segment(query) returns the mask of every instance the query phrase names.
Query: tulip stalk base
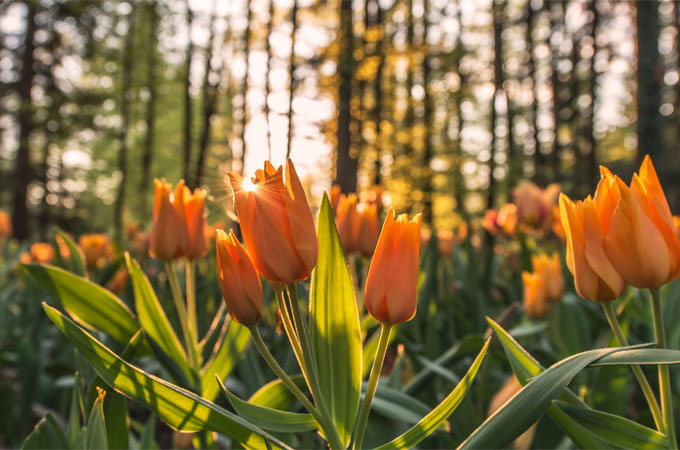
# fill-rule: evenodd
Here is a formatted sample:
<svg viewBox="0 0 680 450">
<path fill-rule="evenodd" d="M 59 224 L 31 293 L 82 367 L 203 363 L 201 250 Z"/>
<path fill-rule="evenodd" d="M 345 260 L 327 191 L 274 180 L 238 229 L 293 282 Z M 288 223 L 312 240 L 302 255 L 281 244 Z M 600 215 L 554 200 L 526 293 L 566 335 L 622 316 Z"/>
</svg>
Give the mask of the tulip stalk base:
<svg viewBox="0 0 680 450">
<path fill-rule="evenodd" d="M 172 263 L 168 261 L 165 262 L 165 267 L 172 293 L 173 298 L 179 319 L 185 341 L 187 355 L 194 370 L 198 373 L 196 366 L 198 360 L 196 352 L 196 347 L 192 342 L 188 326 L 187 312 L 177 276 Z"/>
<path fill-rule="evenodd" d="M 657 428 L 662 433 L 666 433 L 666 425 L 663 419 L 662 413 L 652 388 L 643 371 L 640 365 L 631 365 L 631 368 L 641 388 L 649 406 Z M 611 328 L 620 346 L 629 346 L 627 339 L 621 328 L 616 315 L 612 307 L 612 302 L 609 301 L 601 303 Z"/>
<path fill-rule="evenodd" d="M 666 433 L 672 448 L 676 449 L 678 448 L 673 415 L 672 394 L 670 380 L 669 366 L 665 364 L 659 364 L 658 369 L 659 383 L 661 402 L 666 429 Z M 661 305 L 660 293 L 659 288 L 650 289 L 652 305 L 654 324 L 655 339 L 658 348 L 663 349 L 667 348 Z"/>
<path fill-rule="evenodd" d="M 363 439 L 372 402 L 376 391 L 382 368 L 393 325 L 384 325 L 383 323 L 376 353 L 365 394 L 358 417 L 353 446 L 353 449 L 358 450 L 362 449 Z"/>
</svg>

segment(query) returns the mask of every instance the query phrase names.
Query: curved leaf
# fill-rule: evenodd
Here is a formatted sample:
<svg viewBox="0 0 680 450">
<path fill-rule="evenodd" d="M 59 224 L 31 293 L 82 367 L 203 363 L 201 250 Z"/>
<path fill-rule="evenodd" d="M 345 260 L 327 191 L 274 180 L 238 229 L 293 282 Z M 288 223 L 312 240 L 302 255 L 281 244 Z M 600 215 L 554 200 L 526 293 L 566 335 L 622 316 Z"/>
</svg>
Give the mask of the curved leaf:
<svg viewBox="0 0 680 450">
<path fill-rule="evenodd" d="M 216 380 L 222 392 L 232 406 L 240 416 L 257 426 L 266 430 L 282 432 L 297 432 L 315 430 L 319 429 L 318 424 L 311 414 L 305 413 L 295 413 L 252 404 L 237 397 L 227 390 L 222 381 L 216 376 Z"/>
<path fill-rule="evenodd" d="M 43 418 L 38 423 L 35 428 L 27 437 L 24 441 L 21 447 L 22 450 L 37 449 L 62 449 L 69 448 L 69 444 L 60 426 L 51 413 L 47 412 Z"/>
<path fill-rule="evenodd" d="M 88 422 L 86 436 L 86 447 L 88 450 L 93 449 L 109 449 L 108 443 L 107 430 L 105 419 L 104 408 L 105 391 L 98 391 L 98 395 L 92 408 Z"/>
<path fill-rule="evenodd" d="M 46 265 L 31 264 L 24 265 L 24 269 L 45 289 L 59 301 L 63 307 L 76 322 L 91 330 L 99 330 L 106 333 L 121 344 L 126 344 L 140 327 L 130 309 L 114 294 L 94 283 L 57 267 Z"/>
<path fill-rule="evenodd" d="M 332 418 L 345 445 L 349 443 L 359 405 L 362 374 L 362 355 L 360 325 L 353 284 L 342 249 L 328 197 L 324 194 L 317 225 L 319 250 L 317 264 L 312 276 L 310 301 L 311 315 L 311 338 L 322 394 Z"/>
<path fill-rule="evenodd" d="M 68 248 L 69 248 L 71 264 L 74 271 L 77 275 L 82 276 L 86 275 L 85 265 L 83 260 L 84 258 L 82 251 L 79 246 L 77 246 L 70 236 L 60 229 L 56 229 L 56 233 L 65 243 Z M 56 254 L 59 254 L 58 250 Z"/>
<path fill-rule="evenodd" d="M 250 341 L 250 333 L 247 328 L 233 320 L 228 319 L 226 324 L 227 328 L 224 338 L 216 344 L 219 348 L 214 357 L 205 364 L 201 371 L 201 376 L 202 396 L 208 400 L 212 401 L 216 398 L 219 391 L 219 387 L 214 378 L 216 373 L 221 379 L 225 379 L 231 372 L 244 353 Z"/>
<path fill-rule="evenodd" d="M 618 365 L 622 364 L 626 365 L 631 364 L 680 364 L 680 350 L 651 348 L 645 348 L 639 349 L 634 349 L 622 351 L 606 356 L 591 365 L 595 366 Z"/>
<path fill-rule="evenodd" d="M 110 350 L 57 310 L 43 303 L 46 314 L 76 346 L 88 360 L 101 378 L 108 384 L 124 395 L 140 403 L 154 412 L 172 428 L 181 431 L 199 431 L 207 429 L 228 435 L 248 447 L 265 449 L 274 445 L 284 448 L 289 448 L 282 442 L 226 410 L 193 393 L 147 373 L 121 359 Z"/>
<path fill-rule="evenodd" d="M 287 410 L 296 400 L 293 395 L 280 379 L 276 378 L 263 386 L 251 396 L 248 402 L 255 405 L 263 406 L 279 410 Z M 290 377 L 297 387 L 303 390 L 307 388 L 306 382 L 303 376 L 299 374 Z"/>
<path fill-rule="evenodd" d="M 482 363 L 487 352 L 490 340 L 487 340 L 483 347 L 470 368 L 461 381 L 445 399 L 419 422 L 405 433 L 388 443 L 377 448 L 383 450 L 397 448 L 411 448 L 427 437 L 444 423 L 462 401 L 470 387 Z"/>
</svg>

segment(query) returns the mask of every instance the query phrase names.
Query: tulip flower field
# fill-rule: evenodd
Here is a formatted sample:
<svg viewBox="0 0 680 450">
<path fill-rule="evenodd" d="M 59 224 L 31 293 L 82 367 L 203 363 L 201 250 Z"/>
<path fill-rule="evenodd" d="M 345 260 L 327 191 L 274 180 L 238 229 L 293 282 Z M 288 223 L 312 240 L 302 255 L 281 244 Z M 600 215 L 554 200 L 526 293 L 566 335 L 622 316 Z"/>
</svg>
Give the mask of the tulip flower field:
<svg viewBox="0 0 680 450">
<path fill-rule="evenodd" d="M 156 179 L 153 213 L 148 226 L 129 226 L 124 240 L 114 240 L 104 233 L 73 236 L 57 228 L 48 241 L 24 246 L 8 239 L 11 225 L 6 215 L 0 215 L 0 284 L 0 403 L 6 407 L 0 418 L 0 448 L 98 448 L 348 448 L 678 448 L 680 389 L 680 281 L 680 220 L 671 211 L 651 158 L 646 157 L 629 184 L 604 166 L 596 191 L 582 200 L 567 197 L 556 183 L 542 188 L 527 180 L 515 186 L 511 203 L 468 219 L 455 229 L 426 230 L 421 214 L 405 215 L 389 206 L 381 186 L 362 196 L 332 187 L 317 205 L 310 202 L 291 159 L 278 168 L 268 161 L 251 176 L 228 173 L 235 217 L 229 226 L 206 222 L 207 191 Z"/>
</svg>

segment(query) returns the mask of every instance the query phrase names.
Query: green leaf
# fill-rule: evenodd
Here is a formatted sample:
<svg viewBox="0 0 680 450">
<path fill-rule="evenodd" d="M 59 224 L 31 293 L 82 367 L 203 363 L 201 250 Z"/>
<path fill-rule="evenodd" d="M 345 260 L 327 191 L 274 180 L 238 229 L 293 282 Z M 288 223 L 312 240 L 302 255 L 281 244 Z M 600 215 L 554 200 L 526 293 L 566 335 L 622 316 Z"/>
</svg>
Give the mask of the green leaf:
<svg viewBox="0 0 680 450">
<path fill-rule="evenodd" d="M 414 446 L 424 439 L 441 426 L 454 411 L 461 402 L 470 388 L 487 352 L 490 340 L 487 340 L 483 347 L 470 368 L 461 381 L 445 399 L 435 408 L 415 425 L 405 433 L 388 443 L 378 447 L 378 450 L 410 448 Z"/>
<path fill-rule="evenodd" d="M 47 412 L 43 418 L 38 423 L 35 428 L 22 443 L 21 449 L 64 449 L 69 448 L 69 444 L 65 435 L 58 423 L 51 413 Z"/>
<path fill-rule="evenodd" d="M 548 409 L 549 416 L 554 420 L 568 433 L 569 437 L 579 449 L 595 449 L 608 450 L 612 448 L 612 445 L 604 441 L 596 434 L 572 419 L 569 415 L 553 403 Z"/>
<path fill-rule="evenodd" d="M 84 264 L 82 251 L 79 246 L 77 246 L 70 236 L 60 229 L 56 229 L 56 234 L 62 238 L 69 249 L 70 253 L 70 258 L 72 267 L 74 272 L 78 275 L 83 277 L 86 275 L 85 264 Z"/>
<path fill-rule="evenodd" d="M 412 397 L 405 393 L 389 387 L 383 384 L 379 384 L 376 391 L 371 407 L 372 411 L 380 414 L 385 417 L 405 422 L 411 425 L 417 423 L 426 415 L 430 412 L 430 408 L 420 401 Z M 362 383 L 362 397 L 365 392 L 367 383 Z"/>
<path fill-rule="evenodd" d="M 161 305 L 148 279 L 137 262 L 132 259 L 126 251 L 125 258 L 127 267 L 132 281 L 135 301 L 135 306 L 140 324 L 146 334 L 184 373 L 189 379 L 193 378 L 188 364 L 186 354 Z"/>
<path fill-rule="evenodd" d="M 110 388 L 101 378 L 97 376 L 93 380 L 88 391 L 88 405 L 96 403 L 98 396 L 99 389 L 105 391 L 106 395 L 103 401 L 104 409 L 104 415 L 109 449 L 126 449 L 129 447 L 128 440 L 128 418 L 126 401 L 125 397 Z"/>
<path fill-rule="evenodd" d="M 556 401 L 554 403 L 574 420 L 610 444 L 624 448 L 652 449 L 669 447 L 669 442 L 666 436 L 654 430 L 622 417 L 604 412 L 581 407 L 564 402 Z"/>
<path fill-rule="evenodd" d="M 92 408 L 87 427 L 86 443 L 86 447 L 88 450 L 99 449 L 108 449 L 108 441 L 104 409 L 104 399 L 107 391 L 102 390 L 98 390 L 98 395 Z"/>
<path fill-rule="evenodd" d="M 251 396 L 248 402 L 255 405 L 264 406 L 279 410 L 287 410 L 296 400 L 294 396 L 284 384 L 277 378 L 263 386 Z M 303 376 L 301 374 L 290 376 L 291 380 L 304 392 L 307 387 L 306 382 Z"/>
<path fill-rule="evenodd" d="M 229 318 L 226 332 L 224 339 L 215 344 L 220 347 L 213 358 L 207 362 L 201 371 L 201 376 L 202 396 L 210 401 L 214 400 L 219 392 L 219 387 L 215 379 L 215 373 L 222 379 L 226 379 L 237 363 L 243 355 L 250 341 L 250 333 L 248 328 Z"/>
<path fill-rule="evenodd" d="M 81 425 L 81 411 L 80 406 L 82 402 L 83 393 L 82 392 L 82 384 L 79 372 L 76 372 L 74 378 L 74 382 L 69 413 L 69 420 L 67 426 L 67 438 L 69 443 L 69 447 L 74 448 L 80 437 L 82 428 Z"/>
<path fill-rule="evenodd" d="M 120 393 L 140 403 L 155 413 L 172 428 L 184 432 L 207 430 L 217 431 L 233 438 L 247 447 L 265 449 L 273 445 L 285 448 L 290 448 L 277 439 L 226 410 L 193 393 L 147 373 L 121 359 L 110 350 L 57 310 L 43 303 L 46 314 L 76 346 L 88 360 L 99 376 Z"/>
<path fill-rule="evenodd" d="M 222 381 L 216 376 L 216 380 L 222 392 L 234 409 L 239 415 L 253 424 L 263 429 L 272 431 L 285 432 L 300 432 L 320 429 L 318 424 L 311 414 L 289 412 L 252 404 L 237 397 L 227 390 Z"/>
<path fill-rule="evenodd" d="M 667 349 L 647 348 L 624 350 L 604 357 L 591 365 L 596 366 L 616 365 L 623 364 L 627 365 L 632 364 L 680 364 L 680 350 Z"/>
<path fill-rule="evenodd" d="M 317 224 L 319 252 L 317 263 L 312 276 L 310 301 L 311 315 L 311 338 L 322 394 L 332 418 L 345 445 L 349 443 L 359 405 L 362 374 L 362 355 L 360 325 L 352 280 L 342 249 L 328 196 L 324 195 Z"/>
<path fill-rule="evenodd" d="M 140 437 L 139 448 L 142 449 L 149 449 L 158 448 L 154 440 L 156 418 L 156 414 L 151 414 L 146 423 L 143 429 Z"/>
<path fill-rule="evenodd" d="M 99 330 L 106 333 L 121 344 L 126 344 L 140 327 L 130 309 L 116 296 L 107 290 L 90 281 L 54 266 L 33 264 L 24 265 L 24 269 L 45 289 L 52 295 L 59 300 L 62 306 L 76 322 L 91 330 Z"/>
</svg>

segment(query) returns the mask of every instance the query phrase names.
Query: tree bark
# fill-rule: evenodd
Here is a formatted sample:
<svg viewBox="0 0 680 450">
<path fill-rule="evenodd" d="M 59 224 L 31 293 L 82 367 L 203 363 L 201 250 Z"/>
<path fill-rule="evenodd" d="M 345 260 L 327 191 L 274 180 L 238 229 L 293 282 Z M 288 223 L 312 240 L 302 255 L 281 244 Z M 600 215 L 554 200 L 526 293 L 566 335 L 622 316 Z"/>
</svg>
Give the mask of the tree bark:
<svg viewBox="0 0 680 450">
<path fill-rule="evenodd" d="M 268 159 L 272 160 L 272 155 L 271 128 L 269 103 L 268 102 L 270 94 L 270 76 L 272 59 L 273 59 L 272 53 L 271 42 L 270 43 L 274 22 L 274 0 L 269 0 L 269 19 L 267 27 L 266 42 L 266 48 L 267 60 L 265 78 L 265 99 L 264 108 L 267 131 L 267 139 Z M 291 58 L 293 54 L 293 52 L 291 48 Z"/>
<path fill-rule="evenodd" d="M 155 111 L 156 89 L 156 75 L 155 68 L 156 64 L 157 38 L 158 19 L 157 2 L 149 2 L 148 7 L 150 16 L 149 21 L 147 72 L 147 90 L 149 95 L 146 107 L 146 132 L 144 143 L 142 161 L 142 176 L 140 180 L 139 190 L 140 194 L 139 198 L 142 203 L 144 212 L 146 211 L 148 192 L 151 185 L 151 168 L 154 150 Z"/>
<path fill-rule="evenodd" d="M 599 176 L 597 152 L 597 142 L 594 131 L 595 123 L 595 106 L 597 90 L 598 74 L 595 64 L 596 58 L 598 52 L 597 39 L 597 35 L 600 18 L 600 14 L 597 5 L 597 0 L 590 0 L 589 4 L 589 8 L 593 16 L 591 24 L 591 34 L 593 49 L 593 53 L 590 62 L 590 70 L 589 93 L 591 100 L 589 108 L 589 117 L 586 117 L 586 136 L 589 142 L 588 169 L 587 173 L 590 190 L 594 192 L 598 182 Z"/>
<path fill-rule="evenodd" d="M 376 141 L 375 145 L 376 151 L 376 158 L 374 162 L 374 171 L 373 184 L 380 185 L 382 181 L 381 167 L 382 159 L 382 155 L 384 144 L 381 131 L 383 102 L 382 81 L 385 57 L 384 53 L 385 29 L 383 22 L 383 13 L 379 0 L 373 0 L 376 13 L 375 20 L 375 26 L 382 31 L 381 36 L 375 46 L 377 55 L 379 59 L 378 65 L 376 71 L 374 86 L 375 97 L 374 118 L 376 125 Z"/>
<path fill-rule="evenodd" d="M 492 98 L 491 113 L 491 133 L 492 137 L 490 146 L 491 152 L 488 164 L 489 172 L 489 179 L 487 197 L 487 208 L 493 208 L 495 203 L 496 183 L 494 172 L 496 167 L 495 160 L 495 156 L 498 144 L 498 139 L 496 133 L 498 114 L 496 107 L 496 102 L 499 94 L 503 89 L 502 48 L 502 37 L 503 27 L 502 6 L 495 1 L 492 3 L 493 13 L 494 56 L 494 80 L 494 94 Z"/>
<path fill-rule="evenodd" d="M 249 49 L 251 29 L 252 14 L 251 5 L 251 0 L 246 0 L 247 20 L 246 27 L 244 31 L 242 46 L 243 46 L 245 65 L 245 71 L 242 83 L 242 118 L 240 138 L 241 142 L 241 154 L 239 158 L 240 165 L 239 172 L 242 176 L 245 169 L 245 164 L 247 148 L 245 136 L 246 132 L 248 118 L 247 97 L 249 86 Z"/>
<path fill-rule="evenodd" d="M 22 59 L 21 78 L 19 84 L 20 107 L 18 115 L 19 135 L 19 144 L 16 156 L 16 165 L 14 175 L 14 181 L 15 185 L 13 207 L 13 236 L 22 241 L 30 236 L 30 228 L 27 201 L 27 192 L 31 179 L 30 154 L 30 139 L 34 126 L 33 121 L 31 92 L 34 80 L 34 39 L 36 31 L 35 17 L 37 12 L 36 2 L 27 1 L 26 29 Z"/>
<path fill-rule="evenodd" d="M 353 55 L 352 0 L 341 0 L 340 15 L 340 26 L 339 35 L 341 44 L 339 54 L 338 68 L 339 74 L 337 141 L 337 150 L 336 171 L 334 183 L 340 185 L 342 192 L 348 193 L 357 191 L 357 183 L 358 155 L 351 154 L 351 142 L 350 125 L 351 117 L 350 104 L 354 66 Z"/>
<path fill-rule="evenodd" d="M 290 158 L 292 148 L 293 128 L 293 103 L 296 84 L 295 79 L 295 72 L 296 68 L 295 61 L 295 47 L 297 28 L 297 19 L 298 5 L 297 0 L 293 0 L 293 5 L 291 13 L 291 21 L 292 25 L 291 36 L 291 45 L 288 72 L 289 70 L 289 97 L 287 117 L 288 121 L 286 159 Z"/>
<path fill-rule="evenodd" d="M 424 221 L 432 227 L 433 223 L 433 173 L 431 165 L 433 156 L 432 134 L 433 120 L 433 101 L 430 88 L 431 80 L 430 50 L 427 39 L 430 24 L 428 19 L 429 1 L 424 0 L 423 31 L 423 60 L 422 65 L 423 77 L 424 99 L 423 127 L 424 131 L 423 140 L 424 149 L 423 156 L 423 192 L 424 206 L 423 217 Z"/>
<path fill-rule="evenodd" d="M 193 42 L 191 36 L 193 21 L 193 13 L 187 0 L 186 5 L 186 21 L 188 29 L 188 41 L 185 60 L 185 74 L 184 105 L 184 144 L 183 177 L 187 182 L 189 181 L 192 140 L 192 110 L 191 87 L 191 66 L 193 55 Z"/>
</svg>

